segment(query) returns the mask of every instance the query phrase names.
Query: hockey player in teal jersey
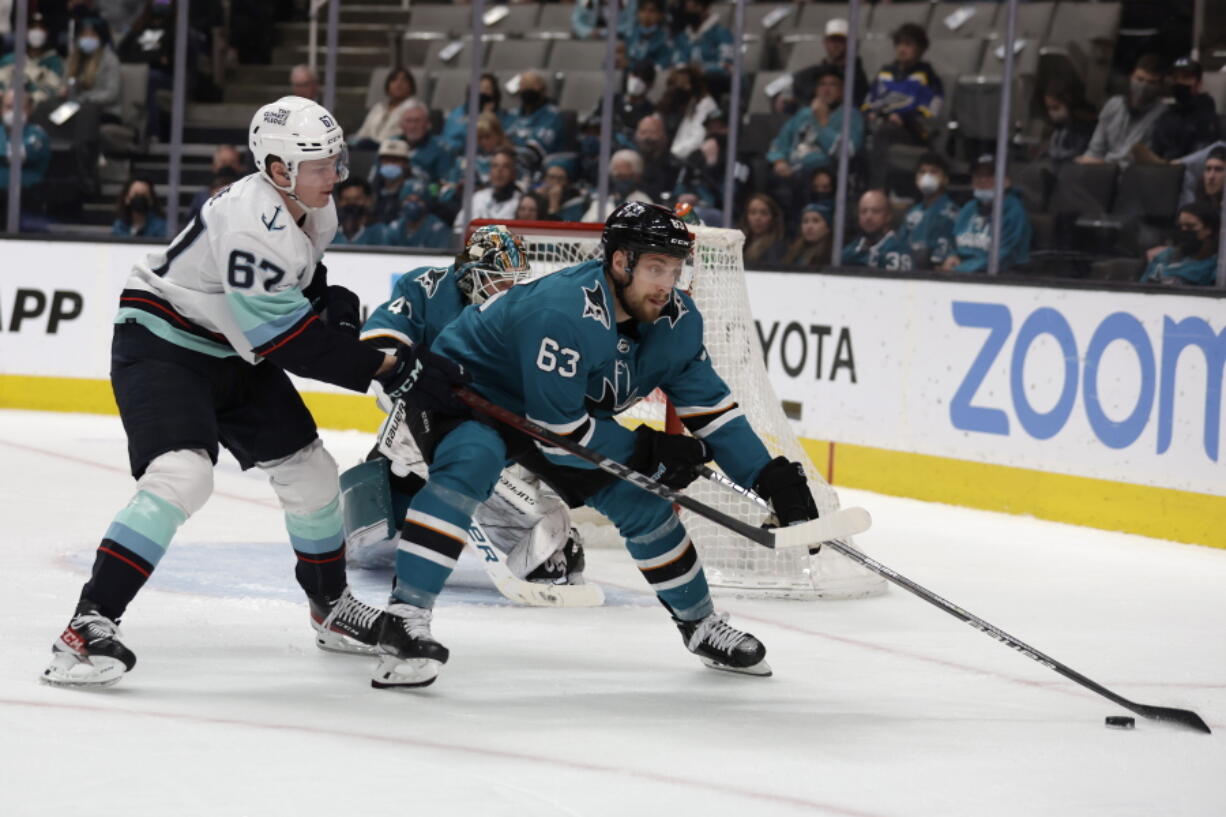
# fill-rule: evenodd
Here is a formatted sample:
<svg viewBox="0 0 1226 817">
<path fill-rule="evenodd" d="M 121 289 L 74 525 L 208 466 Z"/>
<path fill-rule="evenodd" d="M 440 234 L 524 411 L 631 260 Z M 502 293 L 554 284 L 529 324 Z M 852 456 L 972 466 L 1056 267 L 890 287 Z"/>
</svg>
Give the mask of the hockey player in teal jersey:
<svg viewBox="0 0 1226 817">
<path fill-rule="evenodd" d="M 391 298 L 372 311 L 361 331 L 362 341 L 393 354 L 403 346 L 432 345 L 440 332 L 470 304 L 478 305 L 532 273 L 522 240 L 502 225 L 487 225 L 474 230 L 451 266 L 418 268 L 397 279 Z M 477 510 L 476 519 L 489 541 L 506 555 L 506 565 L 518 578 L 550 584 L 582 584 L 583 553 L 580 535 L 572 528 L 567 508 L 556 494 L 516 466 L 516 471 L 501 478 L 494 494 Z M 398 540 L 388 536 L 398 531 L 413 496 L 425 482 L 426 464 L 403 419 L 403 410 L 386 404 L 389 415 L 380 428 L 376 444 L 366 462 L 343 473 L 346 530 L 350 561 L 362 567 L 391 566 Z M 390 507 L 394 530 L 390 530 L 383 512 Z"/>
<path fill-rule="evenodd" d="M 440 333 L 433 351 L 464 366 L 473 378 L 473 388 L 491 400 L 678 490 L 696 479 L 700 467 L 713 458 L 729 476 L 769 500 L 781 525 L 815 518 L 818 512 L 799 464 L 770 456 L 712 365 L 703 344 L 702 318 L 690 297 L 675 288 L 693 237 L 668 210 L 650 204 L 626 203 L 609 216 L 602 239 L 603 257 L 515 286 L 478 308 L 468 309 Z M 410 687 L 431 684 L 450 654 L 430 633 L 431 610 L 464 545 L 472 510 L 487 497 L 507 460 L 519 461 L 542 477 L 573 507 L 585 503 L 607 516 L 618 528 L 644 577 L 673 617 L 688 649 L 713 668 L 758 675 L 770 674 L 761 641 L 732 627 L 714 609 L 698 554 L 671 505 L 560 450 L 544 446 L 496 424 L 417 408 L 410 400 L 409 423 L 430 464 L 429 480 L 412 500 L 396 559 L 396 579 L 379 638 L 381 657 L 371 682 L 376 687 Z M 692 436 L 664 434 L 643 425 L 631 432 L 612 418 L 659 386 L 669 397 Z"/>
</svg>

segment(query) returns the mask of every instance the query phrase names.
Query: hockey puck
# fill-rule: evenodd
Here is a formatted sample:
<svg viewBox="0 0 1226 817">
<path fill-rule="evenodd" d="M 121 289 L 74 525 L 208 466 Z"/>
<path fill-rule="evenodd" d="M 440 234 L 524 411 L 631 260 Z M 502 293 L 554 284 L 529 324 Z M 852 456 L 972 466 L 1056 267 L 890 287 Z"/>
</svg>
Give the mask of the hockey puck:
<svg viewBox="0 0 1226 817">
<path fill-rule="evenodd" d="M 1112 728 L 1123 729 L 1131 729 L 1135 727 L 1135 718 L 1128 716 L 1108 716 L 1105 720 L 1105 725 Z"/>
</svg>

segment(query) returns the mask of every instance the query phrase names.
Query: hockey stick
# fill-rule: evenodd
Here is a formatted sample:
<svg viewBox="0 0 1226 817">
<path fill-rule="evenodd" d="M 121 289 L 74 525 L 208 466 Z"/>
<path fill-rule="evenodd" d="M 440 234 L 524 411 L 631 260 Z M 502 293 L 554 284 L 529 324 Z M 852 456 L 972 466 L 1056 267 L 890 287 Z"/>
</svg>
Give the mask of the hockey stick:
<svg viewBox="0 0 1226 817">
<path fill-rule="evenodd" d="M 824 544 L 864 567 L 1009 647 L 1084 687 L 1145 718 L 1176 723 L 1194 730 L 1210 733 L 1210 729 L 1200 716 L 1189 710 L 1140 704 L 1123 697 L 1022 641 L 905 577 L 842 541 L 832 539 Z M 703 476 L 769 508 L 762 498 L 745 488 L 734 483 L 725 476 L 708 468 L 703 470 Z"/>
<path fill-rule="evenodd" d="M 455 392 L 458 398 L 472 408 L 513 428 L 589 462 L 605 471 L 654 495 L 682 507 L 768 548 L 812 547 L 829 540 L 861 533 L 871 527 L 871 518 L 865 509 L 854 507 L 840 510 L 815 520 L 784 528 L 762 529 L 723 513 L 647 477 L 622 464 L 491 402 L 468 388 L 458 387 Z"/>
</svg>

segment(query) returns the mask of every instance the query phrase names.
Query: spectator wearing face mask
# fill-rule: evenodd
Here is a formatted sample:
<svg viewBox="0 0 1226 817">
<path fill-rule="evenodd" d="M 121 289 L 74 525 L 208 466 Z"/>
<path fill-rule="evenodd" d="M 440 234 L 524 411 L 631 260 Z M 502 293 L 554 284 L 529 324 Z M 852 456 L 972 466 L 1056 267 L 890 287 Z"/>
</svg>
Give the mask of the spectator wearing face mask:
<svg viewBox="0 0 1226 817">
<path fill-rule="evenodd" d="M 1170 89 L 1175 100 L 1155 122 L 1149 145 L 1153 155 L 1160 160 L 1169 161 L 1196 152 L 1221 138 L 1221 125 L 1213 98 L 1203 92 L 1203 72 L 1201 64 L 1187 56 L 1175 62 L 1172 71 Z"/>
<path fill-rule="evenodd" d="M 972 171 L 973 200 L 962 207 L 954 227 L 954 251 L 943 263 L 941 268 L 947 271 L 971 273 L 985 273 L 988 269 L 992 237 L 992 215 L 994 200 L 995 156 L 985 154 L 977 160 Z M 1028 215 L 1020 197 L 1010 188 L 1010 179 L 1006 173 L 1005 182 L 999 260 L 1000 270 L 1004 271 L 1028 261 L 1032 234 Z"/>
<path fill-rule="evenodd" d="M 716 94 L 723 94 L 728 88 L 735 57 L 735 42 L 731 31 L 719 22 L 718 14 L 712 10 L 713 0 L 683 0 L 679 21 L 682 25 L 682 29 L 675 39 L 674 64 L 679 66 L 693 65 L 702 73 L 709 89 Z"/>
<path fill-rule="evenodd" d="M 669 73 L 667 88 L 657 107 L 673 137 L 670 147 L 671 155 L 678 160 L 684 160 L 700 146 L 705 136 L 705 122 L 707 117 L 719 107 L 708 91 L 702 73 L 690 65 L 674 69 Z"/>
<path fill-rule="evenodd" d="M 1152 252 L 1148 265 L 1140 280 L 1146 284 L 1213 286 L 1216 282 L 1217 254 L 1219 245 L 1220 209 L 1205 203 L 1197 202 L 1180 207 L 1177 218 L 1174 245 Z"/>
<path fill-rule="evenodd" d="M 652 200 L 658 203 L 669 196 L 676 184 L 682 166 L 670 153 L 668 137 L 662 117 L 656 113 L 643 118 L 636 129 L 634 142 L 643 164 L 641 188 Z"/>
<path fill-rule="evenodd" d="M 1097 164 L 1114 163 L 1124 165 L 1131 163 L 1135 144 L 1149 141 L 1156 122 L 1167 107 L 1161 102 L 1162 86 L 1165 72 L 1162 60 L 1154 54 L 1146 54 L 1139 59 L 1130 77 L 1130 87 L 1128 95 L 1119 95 L 1109 98 L 1100 112 L 1096 128 L 1086 152 L 1075 160 L 1082 164 Z"/>
<path fill-rule="evenodd" d="M 444 147 L 457 158 L 466 151 L 466 143 L 468 128 L 468 101 L 466 97 L 463 102 L 452 109 L 448 114 L 439 138 Z M 496 116 L 505 132 L 509 120 L 508 112 L 501 109 L 501 92 L 497 79 L 493 74 L 485 73 L 480 78 L 478 103 L 479 107 L 479 115 L 488 114 Z"/>
<path fill-rule="evenodd" d="M 22 157 L 21 188 L 28 188 L 42 181 L 49 165 L 51 156 L 50 140 L 43 129 L 29 120 L 33 105 L 31 97 L 27 94 L 24 98 L 24 115 L 21 146 L 23 152 Z M 3 95 L 3 124 L 0 129 L 0 190 L 7 191 L 10 181 L 9 146 L 9 136 L 15 120 L 15 92 L 7 89 Z M 7 199 L 0 208 L 7 206 Z"/>
<path fill-rule="evenodd" d="M 841 262 L 843 266 L 859 266 L 896 271 L 911 271 L 914 267 L 909 246 L 902 235 L 893 228 L 893 216 L 887 194 L 882 190 L 868 190 L 861 196 L 858 206 L 858 224 L 860 235 L 856 240 L 843 248 Z"/>
<path fill-rule="evenodd" d="M 150 238 L 166 238 L 167 225 L 161 213 L 161 207 L 157 201 L 153 183 L 147 179 L 135 178 L 127 182 L 116 203 L 117 220 L 112 224 L 112 236 Z"/>
<path fill-rule="evenodd" d="M 667 68 L 672 62 L 674 47 L 665 23 L 665 0 L 639 0 L 636 16 L 636 23 L 626 40 L 626 60 L 630 65 L 644 60 L 651 62 L 658 69 Z"/>
<path fill-rule="evenodd" d="M 549 102 L 546 96 L 546 85 L 544 76 L 539 71 L 529 70 L 519 74 L 518 94 L 520 105 L 509 112 L 506 130 L 511 142 L 520 147 L 535 145 L 544 157 L 563 150 L 562 140 L 564 133 L 563 119 L 556 106 Z"/>
<path fill-rule="evenodd" d="M 623 147 L 632 147 L 635 130 L 642 119 L 655 111 L 655 105 L 646 97 L 654 83 L 656 76 L 656 66 L 649 60 L 641 60 L 632 64 L 625 81 L 624 90 L 615 101 L 615 118 L 614 128 L 617 144 Z"/>
<path fill-rule="evenodd" d="M 375 198 L 372 216 L 373 221 L 386 224 L 398 218 L 402 202 L 412 189 L 412 185 L 408 185 L 409 165 L 409 148 L 406 142 L 400 139 L 389 139 L 382 143 L 379 150 L 372 181 Z"/>
<path fill-rule="evenodd" d="M 220 189 L 238 180 L 244 173 L 242 156 L 238 148 L 232 145 L 220 145 L 215 148 L 211 162 L 212 179 L 208 189 L 198 193 L 193 198 L 191 206 L 191 215 L 198 213 L 208 199 Z"/>
<path fill-rule="evenodd" d="M 451 235 L 445 223 L 428 210 L 426 201 L 416 193 L 410 193 L 402 203 L 399 217 L 388 228 L 388 243 L 397 246 L 427 249 L 448 249 L 451 245 Z"/>
<path fill-rule="evenodd" d="M 361 127 L 350 139 L 350 144 L 361 149 L 376 148 L 383 140 L 395 137 L 400 131 L 400 122 L 406 103 L 410 100 L 416 98 L 417 88 L 414 76 L 406 67 L 396 67 L 389 72 L 384 83 L 385 97 L 374 104 L 368 112 Z"/>
<path fill-rule="evenodd" d="M 571 17 L 572 32 L 577 39 L 590 39 L 603 35 L 605 5 L 599 0 L 577 0 L 573 6 Z M 637 0 L 629 0 L 619 4 L 617 26 L 619 40 L 623 40 L 629 36 L 636 19 Z"/>
<path fill-rule="evenodd" d="M 372 211 L 372 188 L 366 180 L 350 178 L 337 187 L 337 207 L 338 229 L 332 243 L 338 245 L 374 246 L 385 245 L 389 243 L 385 225 L 371 222 L 370 218 Z"/>
<path fill-rule="evenodd" d="M 517 184 L 517 153 L 510 146 L 497 149 L 491 159 L 489 185 L 475 192 L 472 198 L 472 219 L 510 220 L 514 218 L 521 192 Z M 462 208 L 455 218 L 453 226 L 458 232 L 464 228 Z"/>
<path fill-rule="evenodd" d="M 142 63 L 148 65 L 148 73 L 145 98 L 147 135 L 165 138 L 169 136 L 169 118 L 161 108 L 159 91 L 172 91 L 174 79 L 175 29 L 172 0 L 150 0 L 120 43 L 118 53 L 121 61 L 128 63 Z M 189 37 L 188 44 L 188 66 L 195 63 L 195 48 Z M 191 80 L 196 72 L 189 72 L 187 94 L 191 95 Z"/>
<path fill-rule="evenodd" d="M 27 34 L 26 64 L 24 68 L 27 94 L 32 95 L 35 106 L 58 95 L 63 85 L 64 65 L 59 53 L 55 50 L 42 15 L 34 14 L 31 18 Z M 11 52 L 0 58 L 0 90 L 6 90 L 11 86 L 15 63 L 15 54 Z"/>
<path fill-rule="evenodd" d="M 109 34 L 106 24 L 100 18 L 84 17 L 77 21 L 75 28 L 76 36 L 70 49 L 65 71 L 65 84 L 61 90 L 61 100 L 77 103 L 81 107 L 62 125 L 50 125 L 50 136 L 72 139 L 78 175 L 85 197 L 94 197 L 100 188 L 98 179 L 99 133 L 101 124 L 120 123 L 120 105 L 121 69 L 119 60 L 109 42 Z"/>
<path fill-rule="evenodd" d="M 916 185 L 923 198 L 910 208 L 905 215 L 901 227 L 902 236 L 910 248 L 915 269 L 928 269 L 940 266 L 952 251 L 954 240 L 954 226 L 960 211 L 947 193 L 948 177 L 948 165 L 939 154 L 929 153 L 920 158 L 916 173 Z"/>
<path fill-rule="evenodd" d="M 591 202 L 581 220 L 585 222 L 602 222 L 615 208 L 628 201 L 652 203 L 651 197 L 641 189 L 644 165 L 642 157 L 634 150 L 625 149 L 615 152 L 610 158 L 609 167 L 610 183 L 609 188 L 610 196 L 605 202 L 602 215 L 598 195 L 593 194 Z"/>
<path fill-rule="evenodd" d="M 718 222 L 720 218 L 714 211 L 723 207 L 726 166 L 726 157 L 728 126 L 726 114 L 718 108 L 709 113 L 704 123 L 705 137 L 698 149 L 692 152 L 682 165 L 673 193 L 673 198 L 678 202 L 688 203 L 705 223 Z M 741 203 L 750 184 L 752 172 L 749 166 L 738 161 L 734 170 L 734 202 Z"/>
</svg>

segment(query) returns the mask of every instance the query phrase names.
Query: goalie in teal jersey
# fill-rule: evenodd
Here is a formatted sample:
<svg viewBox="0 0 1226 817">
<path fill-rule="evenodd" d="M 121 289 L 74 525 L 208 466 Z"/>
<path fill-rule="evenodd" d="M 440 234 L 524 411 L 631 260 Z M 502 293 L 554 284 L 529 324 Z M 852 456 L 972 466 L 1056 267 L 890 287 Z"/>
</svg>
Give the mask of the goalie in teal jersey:
<svg viewBox="0 0 1226 817">
<path fill-rule="evenodd" d="M 815 519 L 818 513 L 800 464 L 769 455 L 713 366 L 704 347 L 702 319 L 691 297 L 675 288 L 694 239 L 672 212 L 654 205 L 627 202 L 608 217 L 602 239 L 603 257 L 516 286 L 463 313 L 440 332 L 432 351 L 463 366 L 472 378 L 472 388 L 496 403 L 680 491 L 695 479 L 702 464 L 714 459 L 732 479 L 753 488 L 771 503 L 780 525 Z M 517 461 L 544 479 L 572 508 L 584 503 L 606 515 L 617 527 L 641 572 L 672 616 L 688 649 L 711 668 L 769 676 L 765 647 L 754 636 L 733 628 L 715 611 L 697 552 L 671 504 L 560 450 L 536 442 L 506 427 L 410 403 L 407 420 L 430 466 L 428 480 L 410 503 L 396 557 L 396 579 L 379 638 L 380 659 L 371 681 L 375 688 L 430 685 L 450 654 L 430 633 L 432 608 L 464 546 L 473 510 L 489 496 L 506 462 Z M 644 425 L 631 432 L 613 418 L 659 386 L 671 400 L 692 436 L 664 434 Z"/>
<path fill-rule="evenodd" d="M 418 344 L 432 345 L 440 332 L 470 304 L 478 305 L 532 273 L 522 240 L 502 225 L 488 225 L 474 230 L 451 266 L 416 268 L 397 279 L 390 299 L 373 310 L 361 329 L 361 341 L 391 354 Z M 517 578 L 553 585 L 582 584 L 584 560 L 581 538 L 571 525 L 567 506 L 553 491 L 519 466 L 511 466 L 499 479 L 493 494 L 479 506 L 474 516 L 490 542 L 506 555 L 506 565 Z M 404 408 L 380 398 L 380 406 L 389 412 L 367 461 L 344 472 L 341 477 L 346 539 L 350 563 L 362 567 L 388 567 L 394 560 L 399 529 L 412 497 L 425 482 L 426 464 L 404 421 Z"/>
</svg>

